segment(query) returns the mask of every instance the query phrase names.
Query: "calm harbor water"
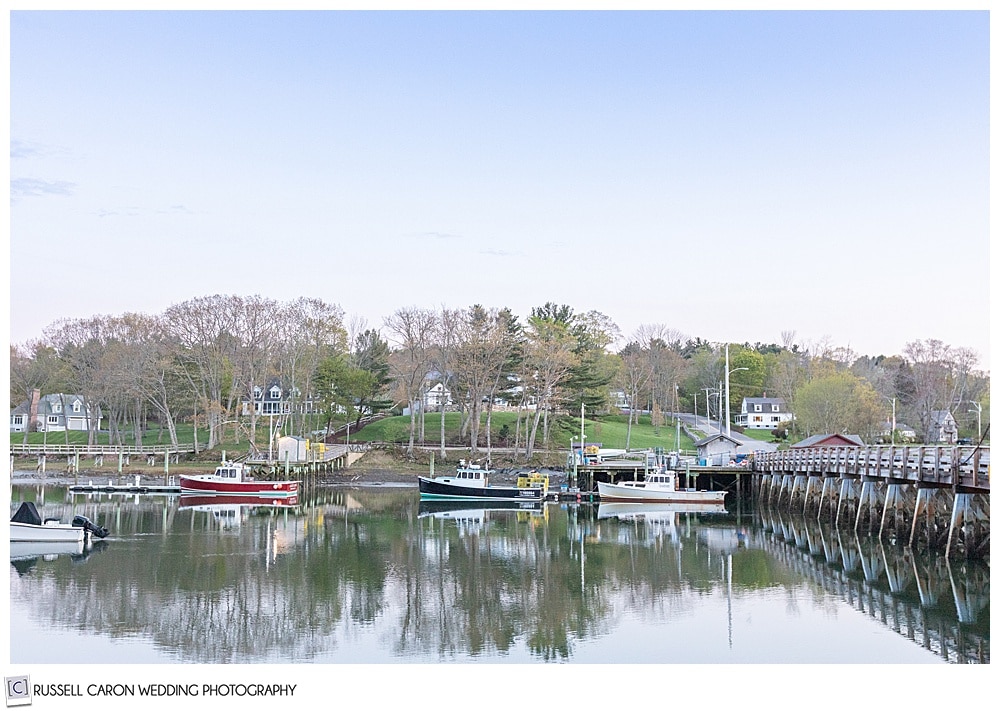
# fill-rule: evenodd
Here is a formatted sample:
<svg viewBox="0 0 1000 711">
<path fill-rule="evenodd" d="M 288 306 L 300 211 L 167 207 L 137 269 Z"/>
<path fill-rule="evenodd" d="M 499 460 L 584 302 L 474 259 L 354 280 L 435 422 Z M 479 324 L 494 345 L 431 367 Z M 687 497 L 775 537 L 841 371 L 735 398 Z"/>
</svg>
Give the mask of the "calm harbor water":
<svg viewBox="0 0 1000 711">
<path fill-rule="evenodd" d="M 35 500 L 43 517 L 85 515 L 110 529 L 111 535 L 85 552 L 11 550 L 10 603 L 11 662 L 15 664 L 256 663 L 671 663 L 718 664 L 749 663 L 956 664 L 989 662 L 989 566 L 909 553 L 775 511 L 688 512 L 645 506 L 642 514 L 583 502 L 514 510 L 428 506 L 411 487 L 328 488 L 305 493 L 291 505 L 247 505 L 176 496 L 73 495 L 64 488 L 14 485 L 11 489 L 12 512 L 22 500 Z"/>
</svg>

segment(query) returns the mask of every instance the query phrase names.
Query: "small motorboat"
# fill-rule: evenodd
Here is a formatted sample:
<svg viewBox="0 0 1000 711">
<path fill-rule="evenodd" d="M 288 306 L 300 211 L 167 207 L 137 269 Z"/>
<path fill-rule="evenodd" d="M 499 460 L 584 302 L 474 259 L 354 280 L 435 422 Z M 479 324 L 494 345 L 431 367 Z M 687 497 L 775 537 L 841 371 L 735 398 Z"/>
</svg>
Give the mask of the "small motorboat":
<svg viewBox="0 0 1000 711">
<path fill-rule="evenodd" d="M 726 495 L 726 491 L 714 491 L 678 488 L 676 484 L 677 473 L 667 468 L 648 474 L 644 480 L 624 481 L 617 483 L 598 482 L 598 491 L 601 502 L 635 502 L 723 504 Z"/>
<path fill-rule="evenodd" d="M 241 462 L 230 462 L 221 463 L 211 474 L 191 475 L 180 475 L 179 480 L 182 493 L 233 494 L 276 496 L 284 496 L 297 494 L 300 482 L 287 480 L 279 481 L 256 480 L 246 475 L 246 468 Z"/>
<path fill-rule="evenodd" d="M 68 524 L 52 518 L 43 520 L 33 502 L 23 502 L 10 520 L 10 542 L 82 542 L 88 534 L 102 539 L 108 535 L 107 529 L 96 524 L 86 517 L 78 515 Z"/>
</svg>

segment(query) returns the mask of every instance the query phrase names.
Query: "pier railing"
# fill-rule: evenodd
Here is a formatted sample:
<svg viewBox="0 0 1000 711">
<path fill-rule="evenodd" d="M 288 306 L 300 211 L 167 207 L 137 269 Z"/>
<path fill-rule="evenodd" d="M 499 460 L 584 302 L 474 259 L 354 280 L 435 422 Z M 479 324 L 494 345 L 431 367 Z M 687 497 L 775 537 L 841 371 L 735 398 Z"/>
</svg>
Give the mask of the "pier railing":
<svg viewBox="0 0 1000 711">
<path fill-rule="evenodd" d="M 193 445 L 184 445 L 176 447 L 172 445 L 146 445 L 142 446 L 116 445 L 85 445 L 77 444 L 73 445 L 59 444 L 10 444 L 10 453 L 15 456 L 52 455 L 62 455 L 66 456 L 79 454 L 84 456 L 99 455 L 116 455 L 120 453 L 127 455 L 159 455 L 193 453 L 195 450 Z"/>
<path fill-rule="evenodd" d="M 755 454 L 752 467 L 755 472 L 801 474 L 820 476 L 851 476 L 903 481 L 926 485 L 949 486 L 988 494 L 990 487 L 989 475 L 990 463 L 988 446 L 916 446 L 883 445 L 864 447 L 841 446 L 835 447 L 813 447 Z"/>
</svg>

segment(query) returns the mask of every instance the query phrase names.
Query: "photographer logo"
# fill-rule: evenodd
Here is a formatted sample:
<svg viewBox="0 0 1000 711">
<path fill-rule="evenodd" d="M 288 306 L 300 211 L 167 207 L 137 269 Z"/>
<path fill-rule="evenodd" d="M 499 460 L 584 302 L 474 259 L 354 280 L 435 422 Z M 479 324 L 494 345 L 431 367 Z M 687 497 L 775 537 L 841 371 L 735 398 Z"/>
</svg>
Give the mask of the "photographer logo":
<svg viewBox="0 0 1000 711">
<path fill-rule="evenodd" d="M 31 689 L 28 676 L 16 676 L 14 677 L 5 677 L 6 695 L 6 704 L 8 707 L 17 706 L 30 705 L 32 701 L 31 696 Z"/>
</svg>

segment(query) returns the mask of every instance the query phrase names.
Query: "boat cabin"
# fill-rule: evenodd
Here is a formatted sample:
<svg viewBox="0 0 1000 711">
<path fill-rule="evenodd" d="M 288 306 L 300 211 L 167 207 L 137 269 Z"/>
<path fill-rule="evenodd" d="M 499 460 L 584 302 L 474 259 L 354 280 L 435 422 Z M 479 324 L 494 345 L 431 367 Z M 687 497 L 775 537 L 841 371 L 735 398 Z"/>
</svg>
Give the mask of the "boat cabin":
<svg viewBox="0 0 1000 711">
<path fill-rule="evenodd" d="M 436 481 L 446 484 L 455 484 L 466 487 L 485 488 L 488 484 L 488 474 L 489 470 L 483 469 L 476 465 L 458 467 L 454 475 L 445 476 L 437 478 Z"/>
<path fill-rule="evenodd" d="M 242 463 L 234 462 L 222 462 L 214 471 L 212 475 L 205 477 L 207 479 L 230 483 L 241 482 L 243 481 L 244 468 Z"/>
<path fill-rule="evenodd" d="M 643 481 L 619 481 L 617 485 L 642 489 L 655 489 L 659 491 L 672 491 L 676 489 L 676 476 L 675 472 L 669 470 L 664 472 L 649 473 Z"/>
</svg>

